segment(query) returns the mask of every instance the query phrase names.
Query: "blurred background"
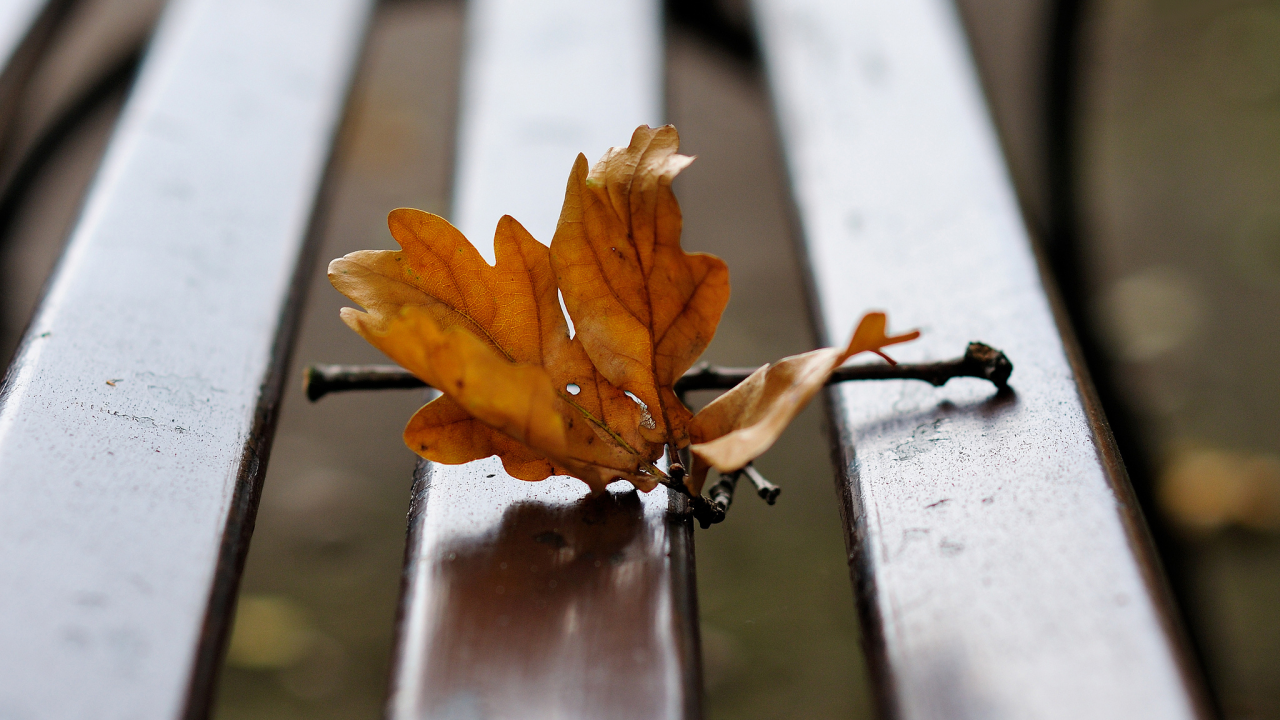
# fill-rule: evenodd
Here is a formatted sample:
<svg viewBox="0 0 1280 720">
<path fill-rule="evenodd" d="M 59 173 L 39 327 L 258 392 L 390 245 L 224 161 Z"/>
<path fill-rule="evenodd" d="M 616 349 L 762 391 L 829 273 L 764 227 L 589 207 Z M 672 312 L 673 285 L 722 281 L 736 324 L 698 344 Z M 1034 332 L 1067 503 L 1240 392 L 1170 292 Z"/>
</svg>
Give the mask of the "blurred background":
<svg viewBox="0 0 1280 720">
<path fill-rule="evenodd" d="M 1255 0 L 957 0 L 1025 215 L 1080 340 L 1214 694 L 1226 718 L 1280 718 L 1280 372 L 1280 1 Z M 376 718 L 384 701 L 414 456 L 399 442 L 402 424 L 422 400 L 417 391 L 338 395 L 310 405 L 299 391 L 301 367 L 313 362 L 379 362 L 382 358 L 336 319 L 344 300 L 330 286 L 316 267 L 215 712 L 219 718 Z M 859 718 L 872 716 L 820 407 L 809 409 L 758 466 L 786 489 L 776 507 L 740 496 L 729 522 L 696 534 L 708 711 L 710 718 Z M 814 347 L 779 151 L 745 0 L 672 0 L 667 3 L 667 118 L 680 129 L 684 152 L 700 157 L 676 184 L 685 213 L 685 246 L 723 256 L 732 268 L 734 295 L 707 360 L 734 365 L 756 364 Z M 7 363 L 80 208 L 162 2 L 158 0 L 76 0 L 67 7 L 26 86 L 4 109 L 0 131 L 0 357 Z M 388 209 L 409 205 L 448 216 L 465 5 L 457 0 L 385 0 L 377 12 L 337 153 L 332 201 L 323 211 L 323 260 L 358 249 L 393 247 L 384 221 Z"/>
</svg>

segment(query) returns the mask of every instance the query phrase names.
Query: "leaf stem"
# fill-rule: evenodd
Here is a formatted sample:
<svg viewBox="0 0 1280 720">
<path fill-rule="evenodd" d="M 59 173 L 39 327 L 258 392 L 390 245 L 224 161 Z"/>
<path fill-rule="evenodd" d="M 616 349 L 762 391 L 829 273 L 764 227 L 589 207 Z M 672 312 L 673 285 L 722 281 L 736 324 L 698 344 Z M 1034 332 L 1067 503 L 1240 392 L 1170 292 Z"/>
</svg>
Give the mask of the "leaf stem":
<svg viewBox="0 0 1280 720">
<path fill-rule="evenodd" d="M 769 505 L 774 505 L 781 489 L 765 479 L 751 463 L 738 470 L 721 474 L 719 480 L 708 488 L 707 495 L 701 499 L 702 503 L 694 502 L 694 516 L 705 529 L 724 520 L 731 505 L 740 478 L 745 474 L 755 487 L 759 496 Z"/>
<path fill-rule="evenodd" d="M 700 519 L 701 527 L 706 530 L 710 525 L 723 520 L 732 502 L 738 481 L 741 475 L 741 471 L 721 475 L 718 481 L 708 489 L 707 498 L 711 506 L 718 511 L 719 518 Z"/>
</svg>

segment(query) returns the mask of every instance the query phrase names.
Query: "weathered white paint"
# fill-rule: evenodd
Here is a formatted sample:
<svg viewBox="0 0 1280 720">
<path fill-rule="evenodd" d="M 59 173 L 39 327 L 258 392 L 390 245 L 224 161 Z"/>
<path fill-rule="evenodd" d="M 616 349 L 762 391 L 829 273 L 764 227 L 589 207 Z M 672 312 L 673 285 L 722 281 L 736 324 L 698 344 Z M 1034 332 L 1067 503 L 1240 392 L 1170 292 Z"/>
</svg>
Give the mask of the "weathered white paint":
<svg viewBox="0 0 1280 720">
<path fill-rule="evenodd" d="M 611 146 L 626 144 L 636 126 L 662 124 L 662 76 L 661 4 L 652 0 L 558 0 L 532 3 L 519 0 L 477 0 L 469 3 L 457 155 L 457 178 L 452 221 L 492 263 L 492 237 L 500 216 L 509 213 L 545 245 L 551 242 L 574 157 L 583 152 L 592 164 Z"/>
<path fill-rule="evenodd" d="M 894 329 L 920 327 L 925 337 L 892 353 L 903 361 L 937 360 L 960 354 L 969 340 L 981 340 L 1006 351 L 1014 365 L 1014 398 L 992 400 L 990 384 L 960 379 L 940 391 L 919 383 L 847 383 L 832 393 L 842 434 L 857 568 L 884 647 L 873 650 L 891 712 L 903 718 L 1100 718 L 1169 720 L 1197 716 L 1193 695 L 1177 661 L 1182 650 L 1167 629 L 1161 590 L 1143 572 L 1153 558 L 1129 533 L 1137 510 L 1120 506 L 1126 478 L 1109 476 L 1051 311 L 952 6 L 941 0 L 756 0 L 758 20 L 825 334 L 842 343 L 864 310 L 886 309 Z"/>
<path fill-rule="evenodd" d="M 262 395 L 284 306 L 357 55 L 370 0 L 179 0 L 167 12 L 64 256 L 7 379 L 0 412 L 0 718 L 173 718 L 182 714 L 228 517 L 256 410 L 275 399 Z"/>
</svg>

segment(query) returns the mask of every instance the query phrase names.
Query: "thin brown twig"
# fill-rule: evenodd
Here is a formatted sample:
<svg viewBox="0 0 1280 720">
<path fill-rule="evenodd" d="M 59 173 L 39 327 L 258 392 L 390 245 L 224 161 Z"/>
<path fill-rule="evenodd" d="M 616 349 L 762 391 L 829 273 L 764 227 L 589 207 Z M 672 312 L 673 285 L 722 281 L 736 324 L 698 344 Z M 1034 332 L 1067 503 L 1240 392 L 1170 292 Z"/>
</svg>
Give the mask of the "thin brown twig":
<svg viewBox="0 0 1280 720">
<path fill-rule="evenodd" d="M 1007 389 L 1012 365 L 1004 353 L 979 342 L 971 342 L 961 358 L 936 363 L 902 364 L 871 364 L 840 367 L 833 373 L 827 384 L 859 380 L 915 379 L 941 386 L 956 377 L 973 377 L 990 381 L 1000 390 Z M 353 365 L 315 364 L 305 369 L 304 388 L 308 399 L 315 401 L 330 393 L 357 390 L 420 388 L 428 386 L 404 369 L 394 365 Z M 701 364 L 688 371 L 676 384 L 675 389 L 678 395 L 697 390 L 730 389 L 744 380 L 757 369 L 724 367 Z"/>
<path fill-rule="evenodd" d="M 963 356 L 951 360 L 931 363 L 905 364 L 867 364 L 838 367 L 827 381 L 828 385 L 849 381 L 872 380 L 910 379 L 925 381 L 935 386 L 942 386 L 952 379 L 960 377 L 973 377 L 990 381 L 1000 390 L 1006 389 L 1013 368 L 1005 353 L 980 342 L 970 342 Z M 729 389 L 743 381 L 754 372 L 756 368 L 733 368 L 700 364 L 689 371 L 674 385 L 677 394 L 700 390 Z"/>
<path fill-rule="evenodd" d="M 766 479 L 754 468 L 753 464 L 749 463 L 741 469 L 721 474 L 719 480 L 708 488 L 707 495 L 701 498 L 702 502 L 694 502 L 694 516 L 700 523 L 703 529 L 723 521 L 732 503 L 736 488 L 741 477 L 745 474 L 755 487 L 758 495 L 770 505 L 775 503 L 781 489 Z"/>
<path fill-rule="evenodd" d="M 717 482 L 708 489 L 706 498 L 710 511 L 705 513 L 700 518 L 695 512 L 695 519 L 698 519 L 703 529 L 707 529 L 713 524 L 723 521 L 732 502 L 735 490 L 742 471 L 722 474 Z"/>
<path fill-rule="evenodd" d="M 775 485 L 762 476 L 754 467 L 750 462 L 739 472 L 745 473 L 756 489 L 758 495 L 762 499 L 769 505 L 774 505 L 782 489 Z"/>
</svg>

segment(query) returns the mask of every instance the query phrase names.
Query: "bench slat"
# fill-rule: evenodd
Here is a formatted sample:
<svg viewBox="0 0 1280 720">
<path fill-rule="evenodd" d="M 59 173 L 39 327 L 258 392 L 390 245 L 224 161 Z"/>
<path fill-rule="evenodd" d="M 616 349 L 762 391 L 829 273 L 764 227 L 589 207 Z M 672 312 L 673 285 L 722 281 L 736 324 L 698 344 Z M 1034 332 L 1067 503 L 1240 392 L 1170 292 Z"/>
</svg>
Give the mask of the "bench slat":
<svg viewBox="0 0 1280 720">
<path fill-rule="evenodd" d="M 530 484 L 508 477 L 495 457 L 463 466 L 421 464 L 416 475 L 390 711 L 392 718 L 449 717 L 526 718 L 697 718 L 700 694 L 690 519 L 662 487 L 644 496 L 618 484 L 602 498 L 586 500 L 586 485 L 563 477 Z M 479 0 L 469 3 L 454 221 L 491 261 L 493 231 L 501 214 L 512 214 L 543 242 L 550 242 L 573 158 L 581 151 L 593 160 L 611 145 L 625 144 L 635 126 L 659 120 L 662 76 L 659 4 L 653 0 L 525 2 L 521 0 Z"/>
<path fill-rule="evenodd" d="M 298 301 L 299 260 L 358 52 L 371 0 L 179 0 L 168 9 L 70 241 L 0 393 L 0 620 L 0 716 L 51 718 L 163 718 L 203 716 L 257 502 Z"/>
<path fill-rule="evenodd" d="M 820 332 L 841 343 L 864 310 L 883 307 L 896 328 L 922 327 L 925 338 L 894 353 L 901 360 L 943 359 L 978 338 L 1006 351 L 1015 366 L 1012 398 L 993 398 L 989 384 L 960 379 L 940 390 L 913 383 L 849 383 L 829 393 L 844 477 L 836 482 L 843 500 L 853 573 L 883 708 L 893 718 L 1183 718 L 1207 716 L 1142 520 L 1086 378 L 1063 344 L 1007 177 L 953 8 L 941 0 L 756 0 L 757 17 L 812 274 Z"/>
</svg>

